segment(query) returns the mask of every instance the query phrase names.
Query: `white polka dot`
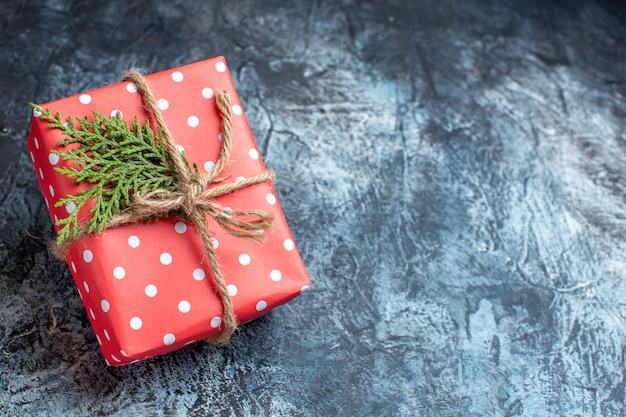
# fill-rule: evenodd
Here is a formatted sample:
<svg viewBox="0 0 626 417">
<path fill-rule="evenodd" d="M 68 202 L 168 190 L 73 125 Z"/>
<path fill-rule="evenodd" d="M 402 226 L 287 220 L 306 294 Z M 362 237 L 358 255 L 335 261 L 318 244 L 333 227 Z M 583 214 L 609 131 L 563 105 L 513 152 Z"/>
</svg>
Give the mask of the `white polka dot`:
<svg viewBox="0 0 626 417">
<path fill-rule="evenodd" d="M 199 124 L 199 118 L 193 115 L 191 116 L 189 116 L 187 120 L 188 125 L 193 128 L 197 127 Z"/>
<path fill-rule="evenodd" d="M 175 344 L 175 335 L 171 333 L 167 333 L 163 338 L 163 341 L 165 345 L 172 345 L 174 342 Z"/>
<path fill-rule="evenodd" d="M 110 362 L 105 358 L 106 359 L 104 359 L 106 364 L 108 365 L 106 366 L 111 366 Z"/>
<path fill-rule="evenodd" d="M 145 294 L 149 297 L 154 297 L 156 296 L 158 291 L 156 286 L 151 284 L 150 284 L 145 287 Z"/>
<path fill-rule="evenodd" d="M 71 263 L 71 267 L 74 273 L 78 272 L 77 271 L 75 263 L 72 260 Z"/>
<path fill-rule="evenodd" d="M 102 309 L 105 313 L 109 311 L 110 307 L 110 303 L 106 300 L 102 300 L 101 303 L 101 307 Z"/>
<path fill-rule="evenodd" d="M 214 93 L 212 89 L 208 87 L 207 87 L 202 90 L 202 95 L 205 99 L 209 99 L 213 97 Z"/>
<path fill-rule="evenodd" d="M 124 268 L 120 266 L 118 266 L 114 268 L 113 273 L 114 277 L 119 280 L 125 278 L 125 274 L 126 272 Z"/>
<path fill-rule="evenodd" d="M 183 153 L 185 150 L 183 146 L 181 145 L 176 145 L 177 150 L 181 153 Z"/>
<path fill-rule="evenodd" d="M 93 320 L 96 320 L 95 314 L 93 310 L 90 307 L 89 311 L 90 315 L 91 316 Z"/>
<path fill-rule="evenodd" d="M 162 98 L 157 101 L 157 107 L 161 110 L 167 110 L 169 107 L 169 103 L 167 99 Z"/>
<path fill-rule="evenodd" d="M 275 205 L 277 201 L 275 195 L 271 193 L 268 193 L 266 196 L 266 202 L 271 205 Z"/>
<path fill-rule="evenodd" d="M 50 206 L 49 202 L 47 198 L 47 197 L 44 197 L 45 203 L 48 209 Z"/>
<path fill-rule="evenodd" d="M 53 165 L 55 165 L 59 162 L 60 158 L 57 154 L 51 153 L 50 153 L 48 158 L 50 163 Z"/>
<path fill-rule="evenodd" d="M 236 182 L 240 182 L 245 180 L 246 178 L 242 176 L 240 176 L 236 178 L 235 181 Z"/>
<path fill-rule="evenodd" d="M 302 293 L 308 290 L 310 287 L 309 285 L 305 285 L 301 287 L 300 293 Z"/>
<path fill-rule="evenodd" d="M 139 237 L 135 236 L 136 235 L 131 235 L 128 239 L 128 245 L 132 248 L 136 248 L 140 245 L 140 241 Z"/>
<path fill-rule="evenodd" d="M 43 181 L 44 177 L 43 173 L 42 168 L 39 168 L 38 172 L 39 170 L 39 172 L 40 177 Z"/>
<path fill-rule="evenodd" d="M 37 150 L 38 148 L 39 150 L 39 145 L 38 138 L 36 137 L 34 137 L 34 144 Z"/>
<path fill-rule="evenodd" d="M 106 329 L 104 329 L 103 332 L 107 340 L 110 341 L 111 339 L 110 335 Z"/>
<path fill-rule="evenodd" d="M 253 148 L 251 148 L 248 153 L 250 158 L 254 160 L 256 160 L 259 158 L 259 154 L 257 150 Z"/>
<path fill-rule="evenodd" d="M 88 283 L 85 281 L 83 281 L 83 285 L 87 294 L 88 292 L 89 294 L 90 290 Z"/>
<path fill-rule="evenodd" d="M 294 242 L 290 239 L 285 239 L 283 245 L 286 250 L 291 251 L 295 248 L 295 246 Z"/>
<path fill-rule="evenodd" d="M 89 263 L 93 261 L 93 256 L 94 258 L 92 251 L 88 250 L 84 250 L 83 255 L 83 260 L 87 263 Z"/>
<path fill-rule="evenodd" d="M 124 357 L 128 357 L 128 355 L 124 350 L 120 350 L 120 354 Z"/>
<path fill-rule="evenodd" d="M 111 358 L 115 361 L 119 363 L 122 361 L 115 356 L 116 355 L 111 355 Z"/>
<path fill-rule="evenodd" d="M 71 202 L 65 206 L 65 208 L 68 214 L 70 214 L 74 212 L 76 208 L 76 206 L 74 202 Z"/>
<path fill-rule="evenodd" d="M 241 106 L 240 106 L 237 104 L 236 104 L 232 106 L 232 110 L 233 114 L 237 115 L 237 116 L 241 115 L 243 111 L 242 110 Z"/>
<path fill-rule="evenodd" d="M 99 345 L 102 346 L 103 344 L 101 339 L 97 334 L 96 337 Z"/>
<path fill-rule="evenodd" d="M 131 82 L 126 85 L 126 90 L 131 93 L 133 93 L 137 92 L 137 87 L 135 83 Z"/>
<path fill-rule="evenodd" d="M 256 310 L 260 312 L 261 311 L 265 310 L 267 307 L 267 302 L 263 300 L 260 300 L 256 305 Z"/>
<path fill-rule="evenodd" d="M 251 259 L 249 255 L 244 253 L 239 256 L 239 263 L 244 266 L 250 265 Z"/>
<path fill-rule="evenodd" d="M 205 277 L 205 273 L 203 269 L 198 269 L 200 268 L 196 269 L 195 269 L 192 274 L 194 279 L 198 281 L 200 281 L 204 279 Z"/>
<path fill-rule="evenodd" d="M 83 300 L 83 295 L 81 291 L 77 288 L 78 293 L 81 300 Z"/>
<path fill-rule="evenodd" d="M 223 133 L 219 133 L 218 135 L 218 139 L 221 143 L 223 140 Z"/>
<path fill-rule="evenodd" d="M 65 122 L 64 125 L 65 127 L 69 129 L 70 127 L 71 129 L 71 126 L 69 122 Z"/>
<path fill-rule="evenodd" d="M 178 306 L 178 310 L 182 313 L 187 313 L 189 312 L 191 308 L 191 304 L 187 301 L 185 300 L 183 300 L 179 302 Z"/>
<path fill-rule="evenodd" d="M 187 225 L 183 222 L 177 222 L 175 225 L 175 231 L 180 234 L 181 234 L 185 233 L 187 229 Z"/>
<path fill-rule="evenodd" d="M 79 97 L 79 99 L 80 103 L 84 104 L 88 104 L 91 103 L 92 99 L 90 95 L 88 94 L 81 94 Z"/>
<path fill-rule="evenodd" d="M 232 216 L 232 215 L 228 213 L 232 212 L 232 209 L 230 207 L 223 207 L 223 209 L 221 213 L 220 214 L 225 217 L 227 218 L 231 218 Z"/>
<path fill-rule="evenodd" d="M 215 162 L 211 161 L 206 161 L 203 166 L 206 172 L 209 172 L 214 169 L 215 165 Z"/>
<path fill-rule="evenodd" d="M 211 241 L 214 249 L 217 249 L 219 246 L 219 241 L 215 238 L 211 238 Z"/>
<path fill-rule="evenodd" d="M 282 274 L 280 270 L 272 270 L 270 273 L 270 277 L 273 281 L 277 282 L 281 280 L 282 278 Z"/>
<path fill-rule="evenodd" d="M 211 327 L 216 328 L 220 326 L 222 322 L 222 321 L 221 317 L 216 316 L 212 318 L 210 322 Z"/>
<path fill-rule="evenodd" d="M 32 152 L 30 152 L 30 156 L 33 163 L 35 162 L 35 160 L 34 156 Z"/>
<path fill-rule="evenodd" d="M 42 114 L 42 112 L 38 111 L 35 107 L 33 110 L 33 116 L 36 117 L 40 117 Z"/>
<path fill-rule="evenodd" d="M 222 62 L 220 61 L 215 64 L 216 71 L 217 70 L 219 72 L 225 72 L 226 70 L 226 65 Z"/>
<path fill-rule="evenodd" d="M 173 259 L 171 254 L 170 254 L 166 252 L 160 255 L 160 262 L 164 265 L 169 265 L 171 264 Z"/>
<path fill-rule="evenodd" d="M 183 79 L 184 78 L 183 73 L 180 72 L 180 71 L 176 71 L 172 73 L 172 79 L 176 82 L 181 82 Z"/>
<path fill-rule="evenodd" d="M 56 225 L 59 221 L 59 219 L 57 215 L 55 213 L 54 217 L 54 221 Z"/>
<path fill-rule="evenodd" d="M 123 116 L 122 112 L 121 111 L 116 109 L 111 112 L 110 116 L 116 118 L 120 118 L 120 120 Z"/>
<path fill-rule="evenodd" d="M 193 339 L 191 340 L 190 340 L 184 343 L 185 346 L 191 345 L 192 344 L 196 342 L 196 341 L 197 340 Z"/>
<path fill-rule="evenodd" d="M 228 294 L 232 297 L 236 296 L 238 292 L 238 288 L 233 284 L 229 284 L 227 287 Z"/>
<path fill-rule="evenodd" d="M 137 317 L 133 317 L 130 321 L 130 326 L 132 329 L 137 330 L 141 329 L 143 323 L 142 322 L 141 318 Z"/>
</svg>

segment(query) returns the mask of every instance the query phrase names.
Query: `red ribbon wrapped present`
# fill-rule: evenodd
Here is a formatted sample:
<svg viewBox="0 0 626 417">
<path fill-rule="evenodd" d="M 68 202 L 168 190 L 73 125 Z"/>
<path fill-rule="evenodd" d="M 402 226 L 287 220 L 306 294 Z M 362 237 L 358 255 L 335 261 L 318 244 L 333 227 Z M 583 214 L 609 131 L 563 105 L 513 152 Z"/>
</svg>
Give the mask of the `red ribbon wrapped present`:
<svg viewBox="0 0 626 417">
<path fill-rule="evenodd" d="M 157 220 L 126 224 L 78 238 L 69 249 L 66 259 L 106 361 L 110 365 L 121 365 L 169 352 L 220 333 L 223 329 L 224 310 L 203 245 L 193 224 L 184 218 L 171 215 Z M 200 172 L 210 172 L 218 160 L 222 143 L 220 115 L 215 102 L 216 92 L 223 89 L 230 95 L 232 116 L 232 152 L 219 177 L 233 182 L 261 174 L 265 169 L 223 56 L 146 76 L 168 129 L 190 164 L 195 164 Z M 273 214 L 273 231 L 265 232 L 266 240 L 262 243 L 229 234 L 208 215 L 206 222 L 237 321 L 243 323 L 253 320 L 295 297 L 308 287 L 309 280 L 271 183 L 263 182 L 214 198 L 221 207 L 236 211 L 255 210 Z M 58 233 L 61 228 L 58 222 L 77 209 L 73 204 L 54 206 L 60 199 L 91 186 L 84 183 L 75 184 L 57 168 L 76 166 L 53 151 L 64 151 L 58 143 L 65 139 L 62 130 L 50 128 L 39 111 L 35 110 L 27 144 L 46 203 Z M 52 113 L 75 118 L 91 117 L 94 110 L 103 114 L 121 117 L 132 125 L 134 118 L 142 125 L 147 119 L 156 130 L 135 83 L 127 81 L 42 105 Z M 77 214 L 81 222 L 89 221 L 91 204 L 86 204 Z"/>
</svg>

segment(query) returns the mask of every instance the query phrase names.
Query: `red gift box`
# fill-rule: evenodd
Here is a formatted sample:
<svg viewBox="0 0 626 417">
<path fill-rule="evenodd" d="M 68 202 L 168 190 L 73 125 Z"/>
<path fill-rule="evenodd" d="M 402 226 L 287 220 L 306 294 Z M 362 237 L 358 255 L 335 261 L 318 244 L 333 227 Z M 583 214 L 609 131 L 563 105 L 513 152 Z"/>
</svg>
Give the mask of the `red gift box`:
<svg viewBox="0 0 626 417">
<path fill-rule="evenodd" d="M 107 364 L 121 365 L 169 352 L 219 333 L 222 329 L 223 308 L 212 281 L 211 271 L 201 241 L 192 224 L 170 215 L 157 221 L 136 223 L 108 229 L 101 233 L 82 237 L 72 244 L 66 259 Z M 229 235 L 209 216 L 206 221 L 238 322 L 244 323 L 259 317 L 300 294 L 310 283 L 271 183 L 263 182 L 214 199 L 222 206 L 238 210 L 262 210 L 274 216 L 273 231 L 266 232 L 267 240 L 262 243 Z M 228 91 L 232 101 L 233 140 L 231 157 L 220 176 L 232 181 L 262 173 L 265 169 L 223 56 L 146 76 L 170 132 L 190 163 L 195 163 L 201 171 L 211 171 L 218 157 L 221 144 L 220 119 L 215 102 L 215 91 Z M 72 165 L 50 151 L 62 149 L 57 144 L 65 138 L 60 130 L 51 128 L 35 109 L 27 145 L 50 215 L 58 232 L 57 221 L 68 216 L 76 207 L 69 206 L 54 207 L 61 197 L 75 194 L 89 185 L 75 183 L 54 169 Z M 41 105 L 53 114 L 58 112 L 64 117 L 92 117 L 93 109 L 105 115 L 119 115 L 132 125 L 135 115 L 142 125 L 147 117 L 143 102 L 134 83 L 127 81 Z M 86 205 L 78 212 L 80 221 L 88 220 L 90 206 Z"/>
</svg>

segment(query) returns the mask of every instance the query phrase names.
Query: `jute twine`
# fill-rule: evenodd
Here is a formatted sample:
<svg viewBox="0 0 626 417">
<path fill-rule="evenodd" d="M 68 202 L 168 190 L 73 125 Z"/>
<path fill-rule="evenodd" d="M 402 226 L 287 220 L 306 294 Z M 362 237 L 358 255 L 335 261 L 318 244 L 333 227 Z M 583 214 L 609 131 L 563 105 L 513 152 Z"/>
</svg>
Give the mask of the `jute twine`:
<svg viewBox="0 0 626 417">
<path fill-rule="evenodd" d="M 232 236 L 252 239 L 261 242 L 265 239 L 264 230 L 272 230 L 273 215 L 259 210 L 234 210 L 223 207 L 213 199 L 266 181 L 273 182 L 276 175 L 269 169 L 257 175 L 234 182 L 225 183 L 219 176 L 229 159 L 232 145 L 232 121 L 230 97 L 226 91 L 216 91 L 216 103 L 222 118 L 221 130 L 223 137 L 219 157 L 213 169 L 206 173 L 200 173 L 190 169 L 182 157 L 159 109 L 153 94 L 144 77 L 136 70 L 130 70 L 125 75 L 125 79 L 133 82 L 142 97 L 145 108 L 152 117 L 161 130 L 161 138 L 167 150 L 178 176 L 178 181 L 175 191 L 160 189 L 132 196 L 132 203 L 130 207 L 110 219 L 105 228 L 112 228 L 127 224 L 169 215 L 182 213 L 194 226 L 201 240 L 210 265 L 216 292 L 220 299 L 223 307 L 223 331 L 217 335 L 206 339 L 210 343 L 219 346 L 226 344 L 237 329 L 237 322 L 232 303 L 211 239 L 211 235 L 206 225 L 206 216 L 212 217 L 219 226 Z M 75 237 L 59 245 L 53 244 L 53 253 L 60 259 L 64 259 L 73 243 L 88 234 L 88 225 L 82 222 L 79 226 Z"/>
</svg>

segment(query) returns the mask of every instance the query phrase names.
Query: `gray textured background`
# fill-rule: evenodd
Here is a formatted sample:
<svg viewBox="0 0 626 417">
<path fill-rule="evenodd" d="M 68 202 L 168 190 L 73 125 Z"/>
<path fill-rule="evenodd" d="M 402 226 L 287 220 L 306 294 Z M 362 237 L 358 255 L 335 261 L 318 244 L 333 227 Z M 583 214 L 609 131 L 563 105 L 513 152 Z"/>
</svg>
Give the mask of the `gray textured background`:
<svg viewBox="0 0 626 417">
<path fill-rule="evenodd" d="M 69 0 L 0 1 L 0 410 L 1 416 L 625 416 L 626 273 L 626 183 L 626 4 L 616 1 L 454 1 L 450 0 L 330 1 L 101 1 L 90 6 Z M 43 102 L 112 83 L 130 66 L 156 71 L 221 54 L 226 56 L 266 163 L 277 172 L 279 195 L 314 284 L 301 298 L 244 327 L 228 348 L 219 349 L 199 344 L 160 358 L 121 368 L 106 368 L 67 269 L 46 253 L 45 240 L 53 233 L 24 144 L 29 124 L 29 101 Z"/>
</svg>

